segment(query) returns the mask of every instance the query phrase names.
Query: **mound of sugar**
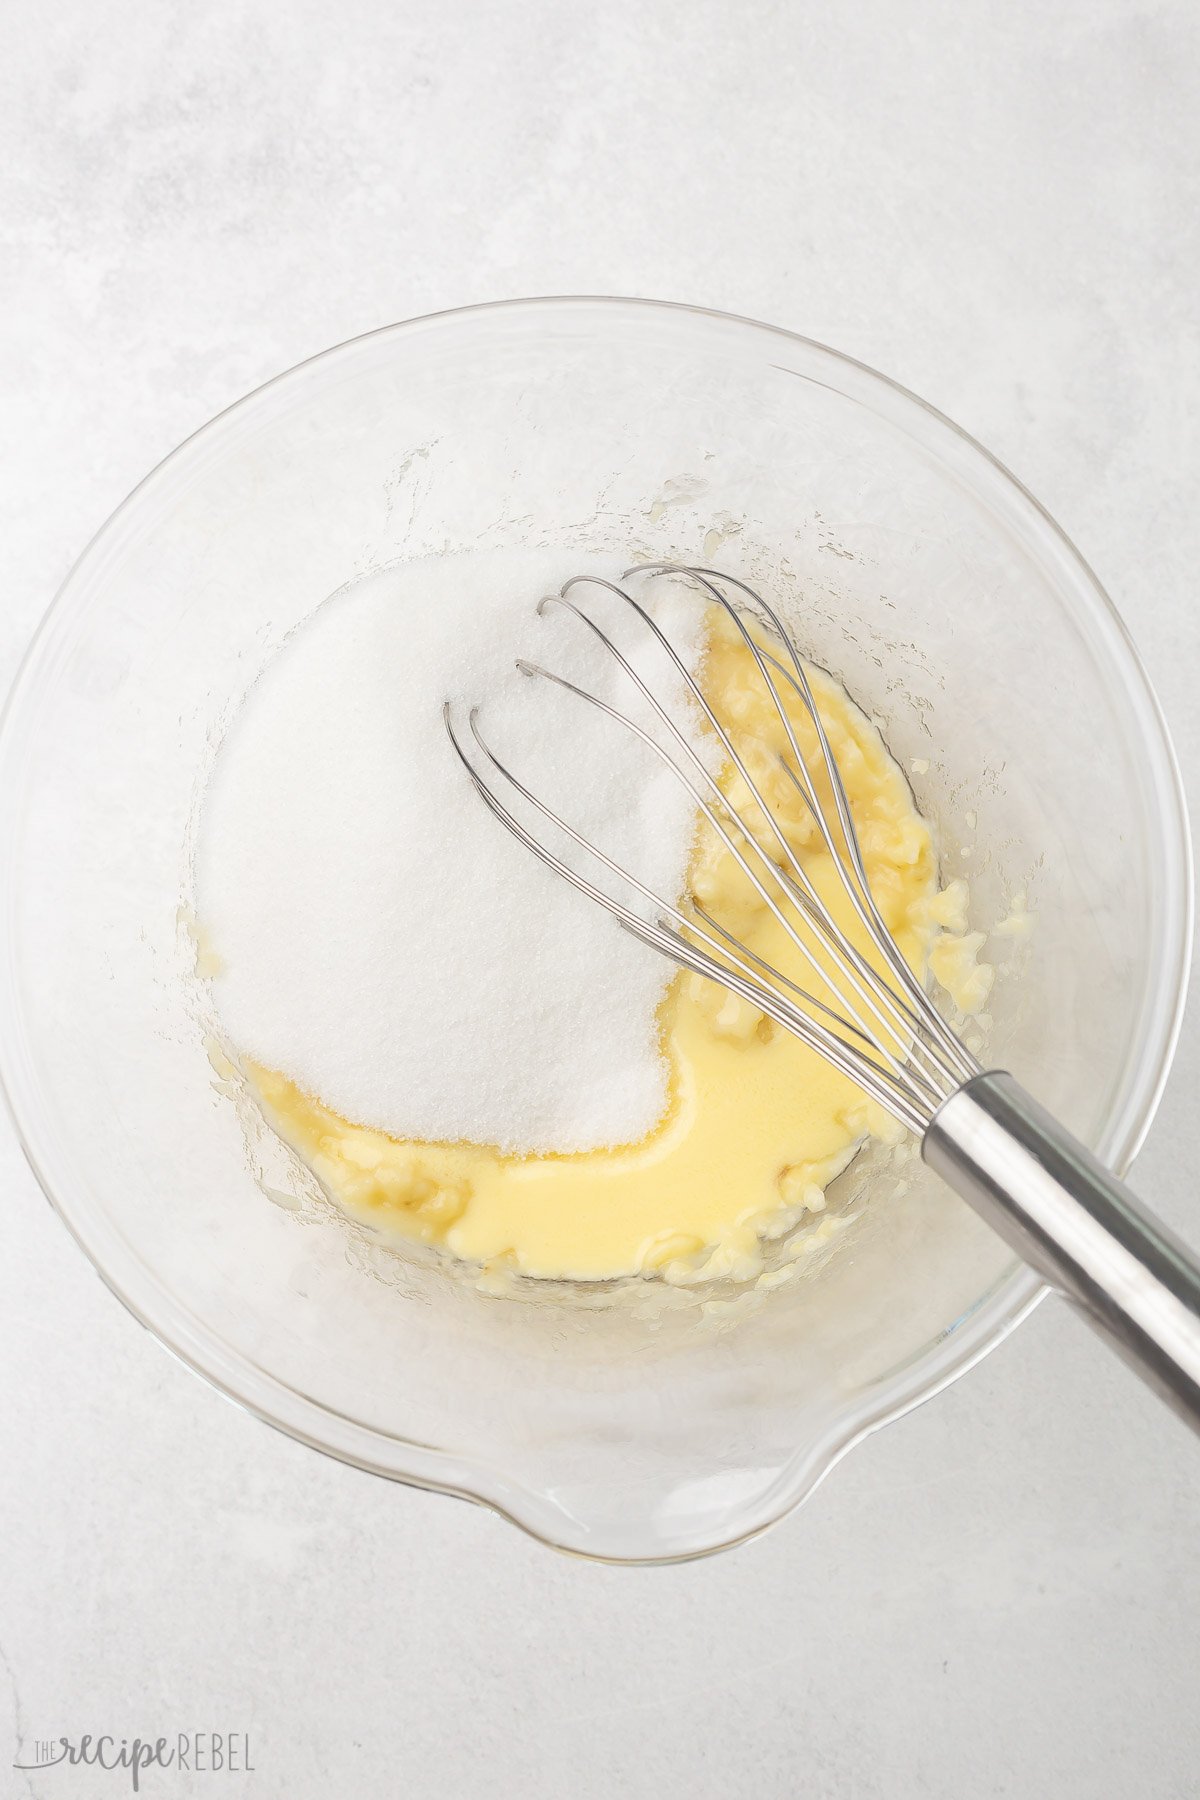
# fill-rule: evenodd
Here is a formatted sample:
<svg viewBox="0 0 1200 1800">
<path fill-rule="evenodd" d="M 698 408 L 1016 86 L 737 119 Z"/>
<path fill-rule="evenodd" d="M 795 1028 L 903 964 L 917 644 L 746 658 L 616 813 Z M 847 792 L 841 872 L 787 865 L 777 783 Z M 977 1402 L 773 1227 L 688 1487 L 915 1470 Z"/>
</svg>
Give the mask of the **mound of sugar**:
<svg viewBox="0 0 1200 1800">
<path fill-rule="evenodd" d="M 298 629 L 254 685 L 219 750 L 203 806 L 196 858 L 196 911 L 219 961 L 214 1000 L 233 1045 L 354 1121 L 415 1140 L 493 1143 L 512 1153 L 582 1150 L 638 1140 L 662 1117 L 668 1093 L 655 1016 L 672 968 L 543 866 L 487 812 L 447 742 L 441 707 L 450 698 L 465 729 L 467 704 L 478 702 L 487 739 L 517 776 L 661 894 L 675 900 L 683 887 L 695 815 L 691 799 L 647 748 L 578 698 L 513 669 L 521 654 L 633 711 L 637 692 L 586 628 L 556 605 L 537 615 L 536 600 L 588 566 L 559 552 L 455 556 L 395 567 L 338 592 Z M 648 632 L 617 602 L 590 585 L 580 595 L 659 690 L 676 680 Z M 693 594 L 665 592 L 654 609 L 687 661 L 697 657 L 702 611 Z"/>
</svg>

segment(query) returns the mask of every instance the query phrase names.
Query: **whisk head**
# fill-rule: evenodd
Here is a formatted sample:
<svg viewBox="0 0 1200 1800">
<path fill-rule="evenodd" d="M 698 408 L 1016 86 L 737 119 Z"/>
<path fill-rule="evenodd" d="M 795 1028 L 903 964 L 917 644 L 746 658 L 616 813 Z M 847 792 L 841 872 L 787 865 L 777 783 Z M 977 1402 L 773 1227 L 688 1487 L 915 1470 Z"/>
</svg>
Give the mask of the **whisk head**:
<svg viewBox="0 0 1200 1800">
<path fill-rule="evenodd" d="M 937 1010 L 889 928 L 871 886 L 846 787 L 799 650 L 774 608 L 740 578 L 707 568 L 665 562 L 636 565 L 614 583 L 594 576 L 575 577 L 539 606 L 565 608 L 615 662 L 641 697 L 646 724 L 611 701 L 543 666 L 522 660 L 517 666 L 530 677 L 553 683 L 639 739 L 672 772 L 785 935 L 790 970 L 765 959 L 688 895 L 679 901 L 656 892 L 534 792 L 486 740 L 474 706 L 464 734 L 448 701 L 443 714 L 450 741 L 480 796 L 495 817 L 541 861 L 612 915 L 623 928 L 673 962 L 715 981 L 810 1046 L 909 1129 L 923 1135 L 936 1110 L 981 1067 Z M 736 724 L 719 716 L 685 658 L 637 593 L 663 576 L 688 585 L 700 603 L 720 607 L 743 643 L 782 728 L 785 747 L 778 760 L 788 786 L 807 810 L 873 955 L 853 943 L 819 892 L 739 746 Z M 644 675 L 587 606 L 588 594 L 613 596 L 660 648 L 674 683 L 711 737 L 724 770 L 737 772 L 738 806 L 677 709 Z M 809 720 L 816 745 L 815 773 L 801 751 L 796 722 Z M 555 850 L 554 841 L 579 853 L 577 859 Z"/>
</svg>

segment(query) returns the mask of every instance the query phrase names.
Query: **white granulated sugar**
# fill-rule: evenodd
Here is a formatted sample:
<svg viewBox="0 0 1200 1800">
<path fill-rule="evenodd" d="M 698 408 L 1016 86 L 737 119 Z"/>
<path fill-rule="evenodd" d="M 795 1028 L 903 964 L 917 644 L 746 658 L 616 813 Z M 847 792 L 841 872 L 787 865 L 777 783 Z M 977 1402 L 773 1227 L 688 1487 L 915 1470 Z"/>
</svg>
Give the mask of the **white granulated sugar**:
<svg viewBox="0 0 1200 1800">
<path fill-rule="evenodd" d="M 298 629 L 252 689 L 219 751 L 202 813 L 196 864 L 196 912 L 219 960 L 214 999 L 232 1044 L 355 1122 L 424 1141 L 473 1141 L 519 1153 L 580 1150 L 638 1140 L 662 1117 L 668 1088 L 655 1017 L 672 967 L 544 867 L 487 812 L 454 755 L 443 726 L 442 701 L 452 699 L 462 728 L 472 701 L 491 745 L 524 782 L 670 901 L 683 890 L 695 805 L 658 759 L 595 708 L 512 667 L 523 654 L 634 712 L 637 693 L 585 627 L 555 606 L 539 618 L 537 600 L 577 572 L 613 573 L 568 555 L 524 552 L 456 556 L 398 566 L 339 592 Z M 675 679 L 654 641 L 621 604 L 590 585 L 578 598 L 612 630 L 658 692 L 670 692 Z M 640 588 L 688 661 L 696 660 L 703 610 L 692 591 Z"/>
</svg>

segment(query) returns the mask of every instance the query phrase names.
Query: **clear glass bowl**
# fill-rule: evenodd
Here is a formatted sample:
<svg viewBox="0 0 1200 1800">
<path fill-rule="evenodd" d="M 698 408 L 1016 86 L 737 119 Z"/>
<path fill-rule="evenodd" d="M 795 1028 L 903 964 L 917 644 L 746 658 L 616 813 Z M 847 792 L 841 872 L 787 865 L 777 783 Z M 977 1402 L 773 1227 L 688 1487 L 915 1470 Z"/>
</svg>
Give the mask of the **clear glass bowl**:
<svg viewBox="0 0 1200 1800">
<path fill-rule="evenodd" d="M 295 1171 L 218 1088 L 185 930 L 190 835 L 214 744 L 241 696 L 290 628 L 347 579 L 399 557 L 453 547 L 532 541 L 611 554 L 709 554 L 768 583 L 782 565 L 798 576 L 800 640 L 878 717 L 940 834 L 945 872 L 970 874 L 976 923 L 996 922 L 1023 888 L 1037 927 L 999 975 L 989 1047 L 1117 1169 L 1128 1164 L 1153 1113 L 1177 1031 L 1189 946 L 1190 860 L 1177 776 L 1161 716 L 1121 623 L 1081 559 L 1037 504 L 972 440 L 887 380 L 813 342 L 737 318 L 643 302 L 569 298 L 504 304 L 420 319 L 344 344 L 270 383 L 203 428 L 145 480 L 92 542 L 50 610 L 14 689 L 0 738 L 0 1054 L 21 1140 L 48 1195 L 117 1295 L 180 1356 L 230 1396 L 309 1444 L 384 1475 L 484 1501 L 549 1544 L 621 1560 L 685 1558 L 745 1539 L 796 1506 L 851 1444 L 940 1388 L 998 1341 L 1038 1296 L 1037 1282 L 920 1166 L 855 1165 L 835 1202 L 852 1221 L 834 1253 L 741 1319 L 545 1294 L 537 1305 L 486 1297 L 440 1265 L 399 1258 L 306 1197 Z"/>
</svg>

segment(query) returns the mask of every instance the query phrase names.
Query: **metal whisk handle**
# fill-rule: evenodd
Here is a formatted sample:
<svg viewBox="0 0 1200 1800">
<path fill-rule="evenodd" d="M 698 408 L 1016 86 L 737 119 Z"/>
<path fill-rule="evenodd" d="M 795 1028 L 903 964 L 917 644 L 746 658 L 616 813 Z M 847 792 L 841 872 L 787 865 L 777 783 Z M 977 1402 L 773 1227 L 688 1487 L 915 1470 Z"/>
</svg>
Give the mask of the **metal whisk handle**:
<svg viewBox="0 0 1200 1800">
<path fill-rule="evenodd" d="M 1200 1431 L 1200 1261 L 1143 1207 L 1133 1194 L 1005 1072 L 992 1071 L 970 1080 L 939 1108 L 923 1139 L 923 1158 L 1052 1286 L 1076 1304 L 1124 1357 L 1194 1429 Z"/>
</svg>

